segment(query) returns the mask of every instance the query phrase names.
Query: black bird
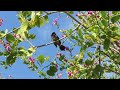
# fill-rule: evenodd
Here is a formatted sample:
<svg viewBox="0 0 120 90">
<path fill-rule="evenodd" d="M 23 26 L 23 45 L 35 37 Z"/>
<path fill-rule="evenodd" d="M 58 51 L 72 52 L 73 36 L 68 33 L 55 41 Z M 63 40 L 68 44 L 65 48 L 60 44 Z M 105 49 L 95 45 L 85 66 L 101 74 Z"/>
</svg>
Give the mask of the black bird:
<svg viewBox="0 0 120 90">
<path fill-rule="evenodd" d="M 54 44 L 57 48 L 58 45 L 61 51 L 65 50 L 65 46 L 61 45 L 61 41 L 60 41 L 58 36 L 57 36 L 55 32 L 54 31 L 51 35 L 52 41 L 53 39 Z"/>
</svg>

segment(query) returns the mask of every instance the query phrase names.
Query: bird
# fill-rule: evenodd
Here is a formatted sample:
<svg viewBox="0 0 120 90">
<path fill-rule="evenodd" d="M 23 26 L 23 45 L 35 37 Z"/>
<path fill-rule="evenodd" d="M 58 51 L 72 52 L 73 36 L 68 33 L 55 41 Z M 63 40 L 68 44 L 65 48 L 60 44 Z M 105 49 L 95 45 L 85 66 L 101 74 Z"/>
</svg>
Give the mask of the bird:
<svg viewBox="0 0 120 90">
<path fill-rule="evenodd" d="M 65 50 L 65 46 L 61 44 L 61 40 L 60 42 L 59 38 L 55 32 L 54 31 L 51 35 L 52 40 L 54 44 L 56 47 L 59 46 L 60 50 L 63 51 Z"/>
</svg>

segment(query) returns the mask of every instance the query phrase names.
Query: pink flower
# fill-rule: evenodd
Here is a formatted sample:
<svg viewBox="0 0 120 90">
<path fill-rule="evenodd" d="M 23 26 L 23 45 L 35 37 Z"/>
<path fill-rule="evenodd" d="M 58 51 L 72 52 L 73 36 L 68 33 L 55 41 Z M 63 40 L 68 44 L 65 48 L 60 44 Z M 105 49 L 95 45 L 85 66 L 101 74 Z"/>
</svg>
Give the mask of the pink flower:
<svg viewBox="0 0 120 90">
<path fill-rule="evenodd" d="M 91 15 L 93 14 L 93 11 L 88 11 L 88 14 Z"/>
<path fill-rule="evenodd" d="M 68 72 L 68 76 L 71 77 L 72 76 L 72 72 Z"/>
<path fill-rule="evenodd" d="M 14 38 L 16 38 L 16 34 L 13 34 Z"/>
<path fill-rule="evenodd" d="M 66 62 L 69 60 L 65 59 L 63 60 Z"/>
<path fill-rule="evenodd" d="M 70 62 L 70 66 L 73 66 L 72 62 L 71 64 Z"/>
<path fill-rule="evenodd" d="M 77 74 L 80 72 L 78 71 L 74 72 Z"/>
<path fill-rule="evenodd" d="M 3 44 L 3 42 L 4 41 L 0 40 L 0 44 Z"/>
<path fill-rule="evenodd" d="M 21 35 L 19 33 L 18 35 L 14 34 L 12 35 L 16 38 L 21 38 Z"/>
<path fill-rule="evenodd" d="M 95 64 L 99 64 L 99 62 L 95 62 Z"/>
<path fill-rule="evenodd" d="M 55 65 L 57 69 L 58 67 L 57 63 L 56 65 Z"/>
<path fill-rule="evenodd" d="M 21 35 L 20 34 L 16 35 L 19 37 L 17 38 L 21 38 Z"/>
<path fill-rule="evenodd" d="M 2 25 L 3 19 L 0 18 L 0 27 Z"/>
<path fill-rule="evenodd" d="M 65 38 L 67 36 L 64 34 L 63 33 L 62 38 Z"/>
<path fill-rule="evenodd" d="M 5 44 L 4 45 L 5 49 L 9 52 L 10 52 L 10 45 L 11 44 L 7 43 Z"/>
<path fill-rule="evenodd" d="M 68 51 L 70 51 L 68 47 L 66 47 L 64 48 Z"/>
<path fill-rule="evenodd" d="M 29 57 L 29 61 L 33 63 L 35 62 L 35 59 L 31 57 Z"/>
<path fill-rule="evenodd" d="M 61 78 L 62 77 L 62 73 L 60 73 L 59 75 L 58 73 L 58 78 Z"/>
<path fill-rule="evenodd" d="M 57 22 L 58 18 L 57 18 L 53 20 L 53 25 L 57 25 Z"/>
<path fill-rule="evenodd" d="M 77 15 L 76 13 L 76 16 L 80 16 L 79 12 Z"/>
<path fill-rule="evenodd" d="M 61 53 L 57 53 L 56 57 L 59 58 L 62 54 Z"/>
<path fill-rule="evenodd" d="M 87 67 L 86 63 L 85 65 L 84 63 L 84 67 Z"/>
</svg>

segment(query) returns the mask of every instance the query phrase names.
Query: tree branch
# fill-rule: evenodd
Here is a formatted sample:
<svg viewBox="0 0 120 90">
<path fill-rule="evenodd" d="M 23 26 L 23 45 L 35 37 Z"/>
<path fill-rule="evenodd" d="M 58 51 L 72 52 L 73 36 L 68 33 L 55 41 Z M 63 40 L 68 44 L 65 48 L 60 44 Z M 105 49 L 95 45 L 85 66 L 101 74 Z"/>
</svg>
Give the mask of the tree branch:
<svg viewBox="0 0 120 90">
<path fill-rule="evenodd" d="M 85 26 L 80 22 L 71 15 L 66 11 L 62 11 L 65 13 L 74 20 L 79 24 L 81 25 L 86 29 L 88 28 Z"/>
<path fill-rule="evenodd" d="M 15 29 L 14 30 L 9 32 L 2 37 L 0 37 L 1 38 L 2 38 L 11 33 L 19 29 L 21 27 L 19 27 Z"/>
<path fill-rule="evenodd" d="M 34 46 L 35 48 L 39 48 L 45 46 L 47 46 L 53 44 L 53 43 L 63 39 L 68 37 L 65 37 L 67 36 L 60 38 L 59 40 L 55 41 L 45 44 L 38 46 Z M 81 25 L 79 25 L 74 29 L 72 30 L 74 31 Z"/>
</svg>

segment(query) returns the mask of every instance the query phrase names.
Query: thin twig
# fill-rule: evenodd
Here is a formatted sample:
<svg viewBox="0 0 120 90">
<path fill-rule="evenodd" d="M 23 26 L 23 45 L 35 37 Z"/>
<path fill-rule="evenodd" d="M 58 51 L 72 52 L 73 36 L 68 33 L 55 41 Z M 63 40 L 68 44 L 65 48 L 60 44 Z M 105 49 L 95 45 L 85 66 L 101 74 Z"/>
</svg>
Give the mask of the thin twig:
<svg viewBox="0 0 120 90">
<path fill-rule="evenodd" d="M 62 11 L 65 13 L 74 20 L 79 24 L 81 25 L 86 29 L 88 28 L 85 26 L 80 22 L 71 15 L 66 11 Z"/>
<path fill-rule="evenodd" d="M 67 36 L 60 38 L 59 40 L 55 41 L 45 44 L 38 46 L 34 46 L 37 48 L 44 47 L 42 46 L 47 46 L 53 44 L 53 43 L 63 39 L 68 37 L 65 37 Z M 74 29 L 72 30 L 75 31 L 79 26 L 79 25 Z"/>
<path fill-rule="evenodd" d="M 19 26 L 18 28 L 14 29 L 14 30 L 9 32 L 2 37 L 0 38 L 2 38 L 11 33 L 12 33 L 20 28 Z"/>
<path fill-rule="evenodd" d="M 34 46 L 27 38 L 26 40 L 33 48 Z"/>
</svg>

